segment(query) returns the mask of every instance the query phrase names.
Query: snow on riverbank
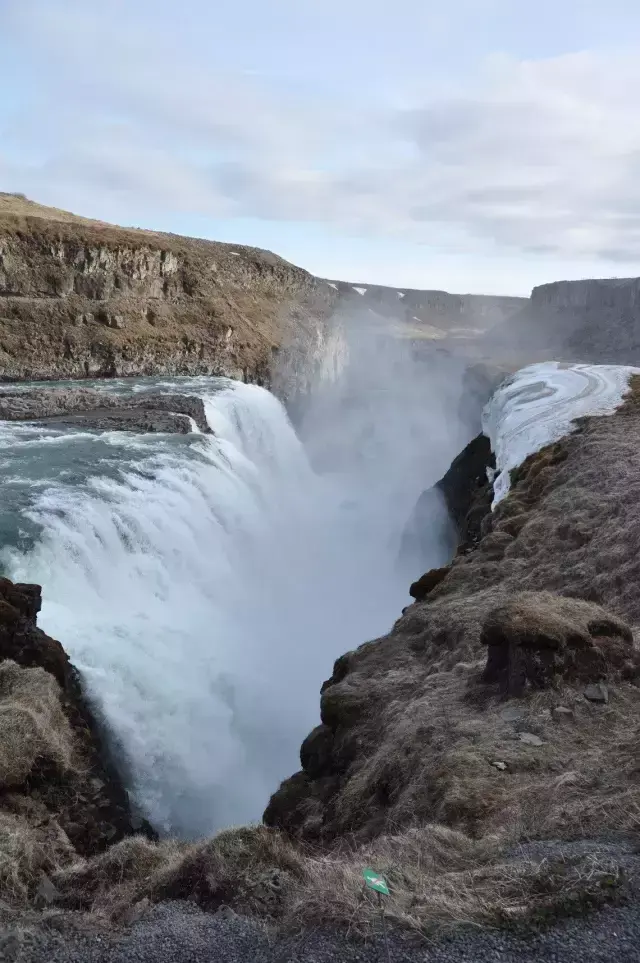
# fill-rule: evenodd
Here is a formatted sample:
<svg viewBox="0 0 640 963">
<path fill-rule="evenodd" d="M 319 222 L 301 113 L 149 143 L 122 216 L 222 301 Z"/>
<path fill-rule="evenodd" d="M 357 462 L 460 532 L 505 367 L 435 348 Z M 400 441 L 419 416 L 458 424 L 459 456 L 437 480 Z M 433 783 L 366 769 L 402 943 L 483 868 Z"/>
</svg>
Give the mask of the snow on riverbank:
<svg viewBox="0 0 640 963">
<path fill-rule="evenodd" d="M 640 368 L 612 365 L 571 364 L 556 362 L 546 362 L 531 365 L 518 371 L 496 391 L 483 412 L 483 431 L 489 438 L 496 457 L 496 473 L 494 481 L 494 506 L 508 493 L 510 485 L 510 471 L 519 465 L 530 455 L 574 430 L 576 419 L 585 416 L 611 414 L 619 407 L 628 389 L 629 378 L 633 374 L 640 374 Z"/>
</svg>

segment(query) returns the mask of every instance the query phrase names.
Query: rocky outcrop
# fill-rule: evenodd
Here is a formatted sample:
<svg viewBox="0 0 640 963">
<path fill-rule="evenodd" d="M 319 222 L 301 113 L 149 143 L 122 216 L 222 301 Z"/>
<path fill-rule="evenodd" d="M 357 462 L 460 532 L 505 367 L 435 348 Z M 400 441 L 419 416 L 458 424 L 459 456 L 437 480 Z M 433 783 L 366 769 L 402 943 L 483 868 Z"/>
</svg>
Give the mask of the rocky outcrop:
<svg viewBox="0 0 640 963">
<path fill-rule="evenodd" d="M 195 396 L 156 392 L 146 392 L 139 395 L 115 395 L 93 389 L 82 388 L 64 389 L 60 388 L 48 389 L 39 388 L 30 391 L 0 392 L 0 419 L 12 421 L 34 421 L 66 426 L 113 430 L 129 430 L 139 432 L 174 432 L 184 434 L 191 432 L 194 426 L 203 433 L 210 433 L 202 398 Z"/>
<path fill-rule="evenodd" d="M 78 673 L 70 662 L 61 644 L 38 629 L 36 622 L 41 603 L 41 586 L 16 584 L 0 578 L 0 854 L 6 854 L 4 833 L 10 825 L 16 848 L 14 859 L 20 860 L 19 847 L 51 846 L 55 864 L 61 852 L 69 859 L 98 852 L 132 832 L 132 818 L 127 795 L 108 752 L 99 725 L 84 694 Z M 38 886 L 37 874 L 28 884 Z M 40 839 L 46 826 L 46 840 Z"/>
<path fill-rule="evenodd" d="M 294 408 L 317 377 L 332 377 L 345 361 L 344 325 L 375 317 L 387 326 L 389 337 L 408 339 L 418 354 L 474 351 L 479 336 L 520 309 L 525 299 L 490 297 L 347 284 L 318 278 L 265 250 L 114 226 L 32 203 L 24 198 L 0 193 L 0 378 L 34 380 L 159 374 L 223 375 L 270 385 Z"/>
<path fill-rule="evenodd" d="M 257 249 L 118 227 L 77 217 L 4 195 L 0 197 L 0 377 L 7 379 L 49 379 L 156 374 L 213 374 L 266 383 L 281 352 L 285 357 L 295 332 L 296 349 L 313 355 L 325 337 L 324 325 L 338 296 L 334 290 L 305 271 L 268 252 Z"/>
<path fill-rule="evenodd" d="M 541 360 L 567 360 L 584 362 L 637 364 L 640 360 L 640 278 L 572 281 L 557 281 L 534 288 L 528 303 L 505 323 L 497 325 L 484 339 L 485 351 L 505 357 L 512 355 L 527 362 Z"/>
<path fill-rule="evenodd" d="M 528 686 L 541 689 L 550 686 L 559 678 L 589 681 L 605 679 L 612 669 L 633 678 L 640 675 L 640 653 L 634 646 L 633 634 L 629 626 L 597 605 L 577 599 L 559 597 L 547 592 L 524 592 L 512 596 L 507 603 L 489 613 L 483 625 L 480 641 L 489 650 L 482 680 L 488 683 L 498 683 L 507 695 L 522 696 Z"/>
<path fill-rule="evenodd" d="M 306 841 L 330 843 L 343 836 L 357 842 L 411 827 L 440 822 L 478 838 L 585 838 L 633 827 L 628 814 L 640 801 L 633 759 L 640 732 L 640 653 L 633 634 L 640 622 L 640 600 L 636 588 L 640 574 L 640 411 L 633 383 L 631 394 L 615 416 L 585 418 L 573 434 L 529 457 L 512 476 L 512 490 L 484 520 L 478 541 L 442 569 L 427 574 L 410 605 L 389 634 L 339 658 L 321 692 L 320 725 L 303 744 L 300 771 L 280 786 L 265 811 L 266 822 Z M 517 713 L 507 701 L 518 699 Z"/>
<path fill-rule="evenodd" d="M 482 533 L 482 521 L 489 514 L 493 495 L 490 474 L 495 468 L 495 458 L 491 450 L 489 439 L 483 434 L 478 434 L 454 460 L 444 477 L 435 486 L 441 491 L 458 536 L 459 543 L 464 549 L 478 542 Z"/>
<path fill-rule="evenodd" d="M 424 567 L 432 563 L 434 542 L 441 546 L 441 555 L 448 559 L 456 552 L 465 552 L 480 539 L 483 521 L 490 512 L 493 493 L 488 472 L 495 468 L 495 460 L 487 437 L 481 433 L 473 439 L 455 459 L 445 475 L 431 488 L 422 493 L 411 515 L 403 533 L 399 558 L 405 567 Z M 438 568 L 429 572 L 410 587 L 410 596 L 420 598 L 429 593 L 439 579 L 439 573 L 445 570 Z M 443 518 L 442 505 L 446 508 L 447 516 Z"/>
</svg>

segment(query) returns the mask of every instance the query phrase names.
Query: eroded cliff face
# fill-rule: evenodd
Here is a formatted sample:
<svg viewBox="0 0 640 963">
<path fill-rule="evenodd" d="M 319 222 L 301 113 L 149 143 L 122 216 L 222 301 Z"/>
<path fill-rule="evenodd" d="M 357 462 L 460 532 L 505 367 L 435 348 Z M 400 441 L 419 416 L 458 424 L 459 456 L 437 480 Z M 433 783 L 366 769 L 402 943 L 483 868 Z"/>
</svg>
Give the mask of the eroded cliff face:
<svg viewBox="0 0 640 963">
<path fill-rule="evenodd" d="M 393 317 L 415 331 L 435 340 L 446 339 L 462 339 L 478 335 L 505 321 L 528 303 L 526 298 L 505 296 L 461 295 L 439 290 L 422 290 L 407 288 L 395 288 L 373 284 L 355 284 L 339 281 L 329 281 L 329 285 L 337 291 L 342 302 L 348 301 L 365 310 L 373 310 Z"/>
<path fill-rule="evenodd" d="M 0 377 L 7 379 L 35 379 L 162 374 L 213 374 L 268 383 L 280 357 L 286 371 L 290 345 L 297 359 L 316 356 L 326 340 L 325 325 L 338 295 L 332 288 L 277 256 L 257 249 L 118 228 L 15 200 L 0 206 Z"/>
<path fill-rule="evenodd" d="M 640 360 L 640 278 L 594 279 L 575 281 L 558 281 L 533 288 L 529 302 L 506 322 L 495 326 L 485 339 L 485 350 L 490 353 L 517 358 L 520 363 L 543 360 L 565 360 L 600 363 L 637 364 Z"/>
<path fill-rule="evenodd" d="M 525 299 L 451 294 L 447 292 L 389 288 L 378 285 L 360 286 L 318 278 L 265 250 L 114 226 L 43 206 L 19 197 L 0 193 L 0 378 L 31 380 L 140 375 L 222 375 L 270 385 L 293 409 L 318 377 L 334 377 L 346 360 L 345 325 L 381 324 L 392 338 L 406 339 L 417 356 L 438 352 L 476 358 L 478 338 L 522 308 Z"/>
</svg>

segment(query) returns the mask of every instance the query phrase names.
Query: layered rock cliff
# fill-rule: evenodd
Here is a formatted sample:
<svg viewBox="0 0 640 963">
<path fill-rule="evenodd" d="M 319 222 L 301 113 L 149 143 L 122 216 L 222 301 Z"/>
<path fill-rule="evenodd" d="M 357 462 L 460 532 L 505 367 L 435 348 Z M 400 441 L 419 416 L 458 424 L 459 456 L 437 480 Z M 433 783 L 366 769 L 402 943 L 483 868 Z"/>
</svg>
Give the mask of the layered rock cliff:
<svg viewBox="0 0 640 963">
<path fill-rule="evenodd" d="M 477 336 L 505 321 L 526 305 L 528 299 L 520 297 L 476 295 L 472 294 L 460 295 L 438 290 L 423 290 L 408 288 L 397 288 L 373 284 L 354 284 L 342 281 L 326 282 L 338 292 L 341 302 L 349 301 L 364 310 L 371 310 L 394 319 L 407 327 L 407 334 L 434 340 L 460 340 Z"/>
<path fill-rule="evenodd" d="M 113 226 L 84 219 L 0 194 L 0 377 L 7 379 L 39 379 L 152 374 L 219 374 L 251 381 L 269 381 L 279 349 L 292 347 L 294 364 L 301 354 L 312 361 L 324 349 L 324 325 L 337 298 L 334 289 L 268 251 Z"/>
<path fill-rule="evenodd" d="M 175 375 L 214 374 L 271 384 L 283 398 L 294 401 L 320 373 L 330 377 L 345 359 L 344 326 L 381 322 L 390 336 L 409 339 L 417 352 L 473 350 L 478 337 L 521 308 L 525 299 L 450 294 L 446 292 L 355 285 L 321 279 L 267 251 L 254 248 L 112 226 L 0 193 L 0 378 L 32 380 L 162 374 Z"/>
<path fill-rule="evenodd" d="M 599 363 L 637 364 L 640 360 L 640 278 L 635 278 L 552 282 L 534 288 L 529 301 L 505 323 L 497 325 L 484 339 L 484 352 L 515 357 L 522 361 L 561 359 Z"/>
</svg>

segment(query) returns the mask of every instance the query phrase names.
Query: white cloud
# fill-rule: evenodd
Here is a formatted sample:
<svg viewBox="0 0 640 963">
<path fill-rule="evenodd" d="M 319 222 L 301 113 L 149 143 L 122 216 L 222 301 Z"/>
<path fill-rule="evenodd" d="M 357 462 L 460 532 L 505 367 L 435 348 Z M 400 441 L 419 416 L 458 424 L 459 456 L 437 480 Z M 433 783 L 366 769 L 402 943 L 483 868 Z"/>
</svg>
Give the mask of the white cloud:
<svg viewBox="0 0 640 963">
<path fill-rule="evenodd" d="M 339 231 L 404 238 L 450 249 L 556 254 L 563 257 L 632 261 L 640 258 L 640 59 L 631 52 L 578 53 L 537 60 L 488 55 L 461 84 L 438 84 L 410 109 L 333 96 L 324 91 L 214 65 L 198 50 L 171 43 L 171 33 L 145 17 L 145 1 L 132 7 L 65 2 L 56 6 L 35 0 L 30 5 L 13 6 L 12 36 L 31 45 L 34 67 L 46 90 L 25 119 L 23 110 L 7 128 L 14 158 L 26 151 L 29 162 L 20 166 L 22 189 L 42 197 L 62 192 L 69 207 L 89 196 L 135 198 L 136 208 L 197 212 L 218 217 L 254 217 L 284 221 L 323 222 Z"/>
</svg>

